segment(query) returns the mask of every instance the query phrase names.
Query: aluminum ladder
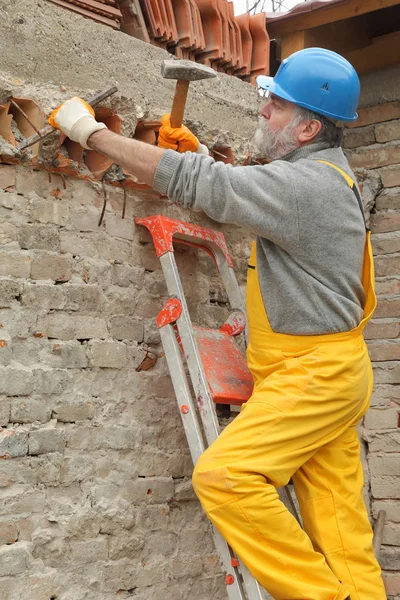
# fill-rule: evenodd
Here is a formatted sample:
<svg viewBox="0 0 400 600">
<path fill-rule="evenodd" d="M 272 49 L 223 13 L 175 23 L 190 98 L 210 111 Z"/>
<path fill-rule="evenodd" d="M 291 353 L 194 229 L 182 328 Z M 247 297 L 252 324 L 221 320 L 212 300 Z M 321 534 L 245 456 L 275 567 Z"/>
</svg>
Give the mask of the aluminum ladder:
<svg viewBox="0 0 400 600">
<path fill-rule="evenodd" d="M 252 394 L 253 382 L 245 360 L 232 338 L 243 332 L 246 326 L 244 301 L 234 273 L 232 260 L 222 233 L 162 216 L 156 216 L 135 219 L 136 224 L 145 226 L 151 234 L 157 255 L 160 260 L 170 298 L 166 302 L 156 319 L 188 443 L 194 465 L 206 448 L 219 436 L 220 429 L 214 404 L 242 405 Z M 173 241 L 193 246 L 206 252 L 215 262 L 228 296 L 230 307 L 233 312 L 219 330 L 194 326 L 191 320 L 175 259 Z M 226 588 L 229 600 L 261 600 L 266 597 L 260 586 L 217 530 L 212 526 L 214 542 L 225 577 Z M 195 397 L 194 401 L 185 370 L 185 361 Z M 198 415 L 202 424 L 201 430 Z"/>
</svg>

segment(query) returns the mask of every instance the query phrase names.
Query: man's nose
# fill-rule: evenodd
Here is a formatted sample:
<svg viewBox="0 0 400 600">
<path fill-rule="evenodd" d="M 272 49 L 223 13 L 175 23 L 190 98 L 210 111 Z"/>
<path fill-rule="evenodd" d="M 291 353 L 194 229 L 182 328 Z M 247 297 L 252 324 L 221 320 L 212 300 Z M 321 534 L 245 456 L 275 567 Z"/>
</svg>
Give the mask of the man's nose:
<svg viewBox="0 0 400 600">
<path fill-rule="evenodd" d="M 263 105 L 259 111 L 259 115 L 267 119 L 269 119 L 271 115 L 271 110 L 270 103 L 265 103 L 267 104 Z"/>
</svg>

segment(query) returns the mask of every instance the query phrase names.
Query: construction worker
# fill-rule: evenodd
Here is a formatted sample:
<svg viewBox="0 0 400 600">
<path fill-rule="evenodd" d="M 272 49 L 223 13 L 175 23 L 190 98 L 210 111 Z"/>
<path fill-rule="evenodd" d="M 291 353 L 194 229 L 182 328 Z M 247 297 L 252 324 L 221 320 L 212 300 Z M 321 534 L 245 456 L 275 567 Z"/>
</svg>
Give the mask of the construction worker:
<svg viewBox="0 0 400 600">
<path fill-rule="evenodd" d="M 172 129 L 165 115 L 158 143 L 177 152 L 156 147 L 117 135 L 95 121 L 92 110 L 79 99 L 70 99 L 52 114 L 49 122 L 85 148 L 93 148 L 186 208 L 204 212 L 216 221 L 246 226 L 256 237 L 249 263 L 247 297 L 249 333 L 247 360 L 254 379 L 254 392 L 237 417 L 197 461 L 192 483 L 207 515 L 256 578 L 276 600 L 386 600 L 380 569 L 372 550 L 372 532 L 362 495 L 363 477 L 356 426 L 368 408 L 373 383 L 371 366 L 362 332 L 375 307 L 372 253 L 357 182 L 341 149 L 342 123 L 355 121 L 360 88 L 356 72 L 344 58 L 328 50 L 313 47 L 296 53 L 284 60 L 274 78 L 259 76 L 258 84 L 270 94 L 260 113 L 260 121 L 255 138 L 262 154 L 272 161 L 264 166 L 233 167 L 198 153 L 199 142 L 187 128 Z M 277 490 L 292 478 L 301 510 L 304 531 L 280 501 Z"/>
</svg>

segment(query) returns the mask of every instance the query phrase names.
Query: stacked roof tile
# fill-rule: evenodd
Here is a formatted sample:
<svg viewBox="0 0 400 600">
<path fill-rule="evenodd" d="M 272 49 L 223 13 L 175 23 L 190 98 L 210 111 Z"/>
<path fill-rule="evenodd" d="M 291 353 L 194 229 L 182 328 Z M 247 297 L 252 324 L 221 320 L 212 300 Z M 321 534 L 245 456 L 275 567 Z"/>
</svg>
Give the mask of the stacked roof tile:
<svg viewBox="0 0 400 600">
<path fill-rule="evenodd" d="M 228 0 L 49 0 L 99 22 L 121 30 L 134 37 L 166 49 L 179 58 L 188 59 L 208 65 L 216 70 L 240 77 L 254 84 L 257 74 L 269 74 L 269 38 L 266 29 L 266 16 L 264 12 L 254 15 L 245 14 L 235 17 L 233 2 Z"/>
</svg>

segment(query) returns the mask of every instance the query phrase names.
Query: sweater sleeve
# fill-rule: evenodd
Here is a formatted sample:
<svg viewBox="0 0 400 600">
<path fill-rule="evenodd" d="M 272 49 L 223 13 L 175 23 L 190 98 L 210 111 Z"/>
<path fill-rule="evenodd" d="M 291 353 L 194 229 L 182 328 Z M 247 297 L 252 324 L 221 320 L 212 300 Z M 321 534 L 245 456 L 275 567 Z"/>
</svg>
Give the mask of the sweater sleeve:
<svg viewBox="0 0 400 600">
<path fill-rule="evenodd" d="M 216 161 L 212 158 L 191 153 L 179 154 L 169 150 L 164 153 L 156 170 L 153 187 L 179 204 L 197 212 L 203 211 L 215 221 L 245 226 L 255 234 L 275 242 L 283 247 L 297 242 L 299 238 L 297 200 L 290 172 L 290 165 L 282 161 L 275 161 L 269 165 L 236 167 Z"/>
</svg>

